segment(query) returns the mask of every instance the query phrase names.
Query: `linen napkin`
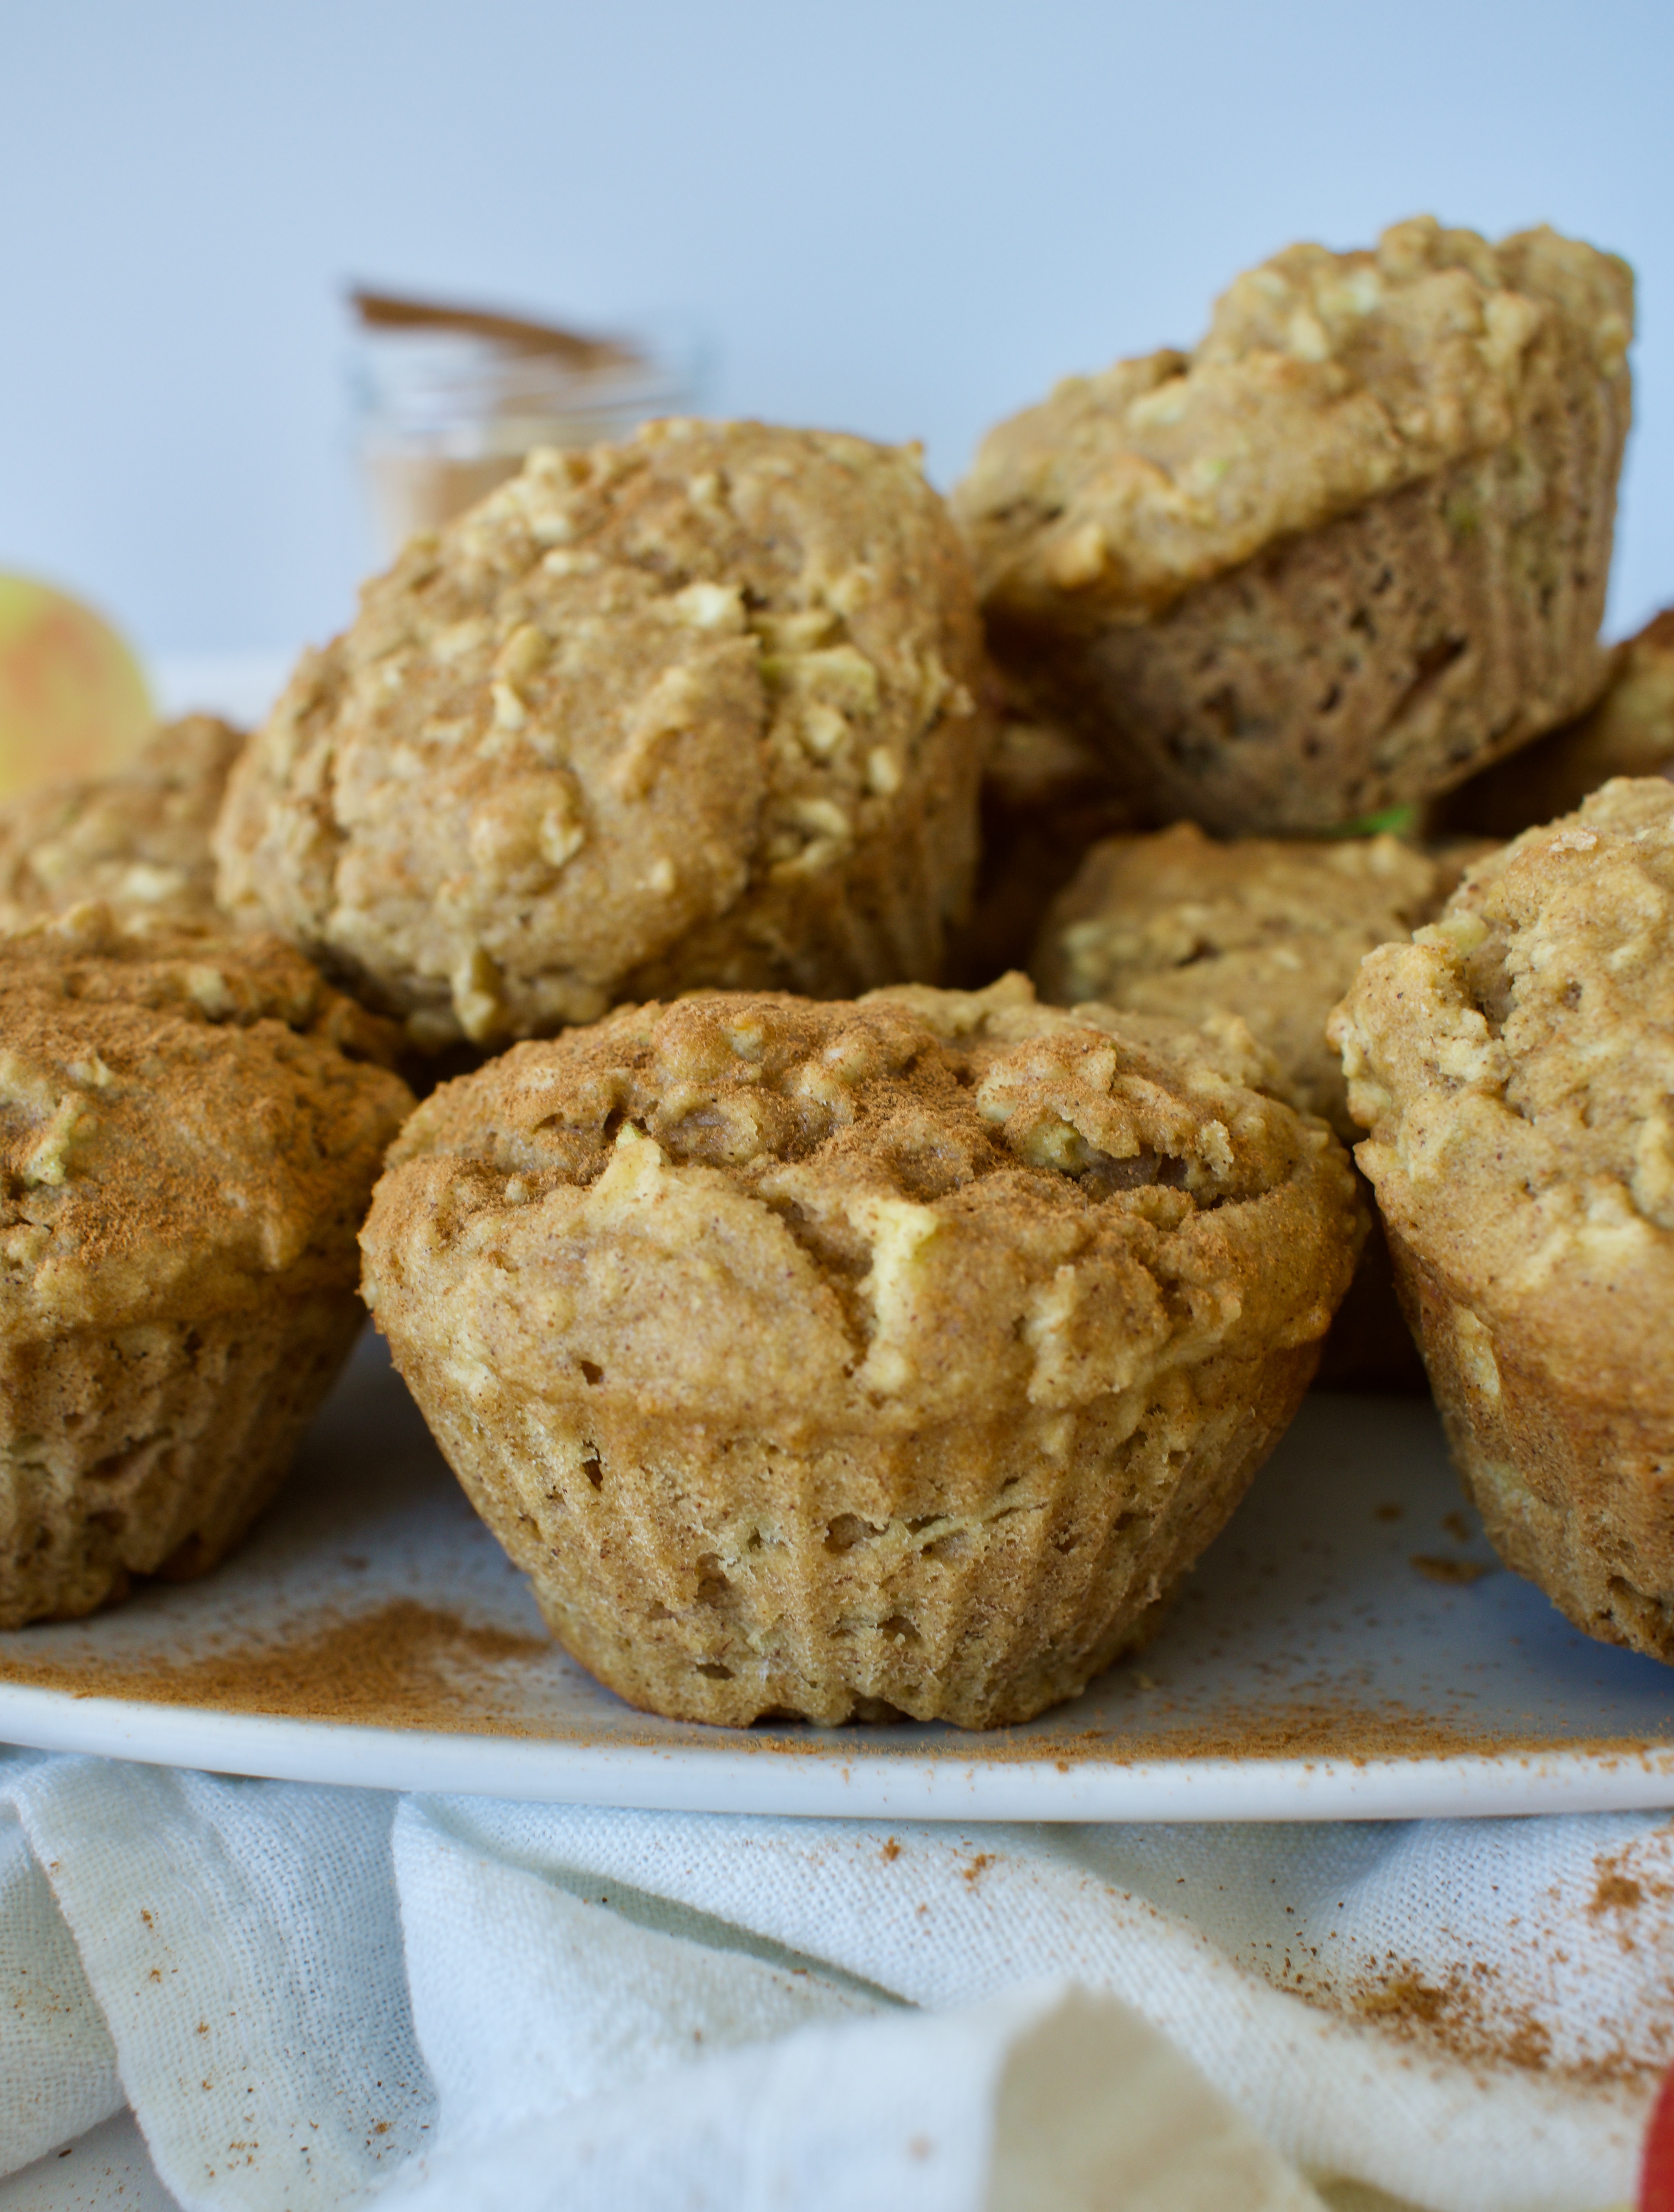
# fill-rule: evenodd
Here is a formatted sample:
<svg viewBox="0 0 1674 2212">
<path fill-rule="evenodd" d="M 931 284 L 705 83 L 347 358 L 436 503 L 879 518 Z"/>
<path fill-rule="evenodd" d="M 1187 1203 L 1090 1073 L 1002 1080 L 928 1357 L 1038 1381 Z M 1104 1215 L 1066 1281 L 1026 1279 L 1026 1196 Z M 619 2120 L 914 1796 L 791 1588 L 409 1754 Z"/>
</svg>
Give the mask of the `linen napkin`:
<svg viewBox="0 0 1674 2212">
<path fill-rule="evenodd" d="M 349 2204 L 624 2212 L 795 2205 L 800 2212 L 1038 2212 L 1106 2203 L 1161 2212 L 1301 2207 L 1306 2174 L 1330 2203 L 1366 2204 L 1366 2188 L 1439 2212 L 1594 2212 L 1633 2197 L 1640 2136 L 1658 2070 L 1674 2059 L 1674 1822 L 1658 1815 L 1317 1826 L 985 1827 L 676 1815 L 334 1790 L 16 1753 L 0 1765 L 0 2172 L 15 2172 L 131 2104 L 163 2184 L 185 2207 L 303 2212 Z"/>
</svg>

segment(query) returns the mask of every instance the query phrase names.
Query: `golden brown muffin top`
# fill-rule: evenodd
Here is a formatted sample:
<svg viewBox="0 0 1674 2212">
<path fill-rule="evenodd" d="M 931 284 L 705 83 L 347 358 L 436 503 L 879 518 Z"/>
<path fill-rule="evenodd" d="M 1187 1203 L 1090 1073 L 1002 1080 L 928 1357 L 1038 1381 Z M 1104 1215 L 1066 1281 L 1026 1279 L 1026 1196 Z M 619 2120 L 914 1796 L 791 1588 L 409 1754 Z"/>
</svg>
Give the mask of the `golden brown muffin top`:
<svg viewBox="0 0 1674 2212">
<path fill-rule="evenodd" d="M 89 904 L 0 940 L 0 1329 L 19 1336 L 220 1311 L 258 1299 L 274 1276 L 299 1289 L 354 1282 L 353 1239 L 381 1157 L 412 1101 L 400 1079 L 374 1061 L 389 1052 L 389 1028 L 338 996 L 294 950 L 273 938 L 233 939 L 190 928 L 128 931 L 108 908 Z"/>
<path fill-rule="evenodd" d="M 16 920 L 96 899 L 135 914 L 197 920 L 214 917 L 214 864 L 209 842 L 231 767 L 244 744 L 243 734 L 212 715 L 194 714 L 159 727 L 130 765 L 114 775 L 29 792 L 0 805 L 0 911 Z"/>
<path fill-rule="evenodd" d="M 923 480 L 916 451 L 757 423 L 652 423 L 623 446 L 533 454 L 521 474 L 442 532 L 415 537 L 391 573 L 368 584 L 354 627 L 303 665 L 234 776 L 217 840 L 222 898 L 240 916 L 263 917 L 406 1019 L 421 1044 L 489 1041 L 597 1017 L 633 974 L 758 894 L 823 875 L 897 814 L 916 806 L 949 725 L 976 745 L 982 648 L 967 558 L 945 507 Z"/>
<path fill-rule="evenodd" d="M 1190 355 L 1166 350 L 1061 383 L 1049 398 L 990 431 L 953 503 L 974 544 L 983 602 L 1001 611 L 1054 607 L 1066 618 L 1139 623 L 1283 535 L 1309 529 L 1514 435 L 1521 397 L 1533 380 L 1622 376 L 1633 325 L 1633 276 L 1625 262 L 1543 228 L 1493 244 L 1421 216 L 1386 229 L 1375 250 L 1342 253 L 1298 244 L 1238 277 L 1216 305 L 1208 334 Z"/>
<path fill-rule="evenodd" d="M 1490 1328 L 1501 1319 L 1534 1334 L 1554 1374 L 1585 1390 L 1674 1397 L 1666 1317 L 1674 1308 L 1674 787 L 1659 779 L 1611 781 L 1563 820 L 1534 830 L 1472 866 L 1439 921 L 1372 955 L 1332 1020 L 1356 1119 L 1372 1133 L 1358 1152 L 1389 1220 L 1448 1277 Z"/>
<path fill-rule="evenodd" d="M 1040 1007 L 1023 977 L 972 994 L 905 986 L 843 1004 L 732 993 L 630 1008 L 551 1042 L 525 1044 L 427 1100 L 393 1149 L 365 1234 L 365 1292 L 375 1312 L 383 1281 L 447 1301 L 463 1388 L 473 1365 L 518 1356 L 490 1318 L 505 1295 L 547 1317 L 537 1335 L 555 1358 L 633 1382 L 648 1403 L 845 1423 L 961 1418 L 1017 1399 L 1065 1407 L 1134 1387 L 1222 1345 L 1278 1349 L 1321 1334 L 1351 1267 L 1360 1232 L 1348 1162 L 1326 1129 L 1246 1086 L 1262 1062 L 1246 1032 Z"/>
<path fill-rule="evenodd" d="M 1182 823 L 1154 835 L 1110 839 L 1095 847 L 1046 917 L 1032 969 L 1044 997 L 1064 1004 L 1094 999 L 1123 1009 L 1198 1019 L 1216 1011 L 1239 1015 L 1277 1061 L 1281 1094 L 1300 1110 L 1325 1115 L 1349 1142 L 1354 1135 L 1339 1061 L 1325 1035 L 1325 1021 L 1367 951 L 1409 933 L 1440 907 L 1454 878 L 1446 867 L 1389 835 L 1337 840 L 1212 839 L 1194 824 Z"/>
</svg>

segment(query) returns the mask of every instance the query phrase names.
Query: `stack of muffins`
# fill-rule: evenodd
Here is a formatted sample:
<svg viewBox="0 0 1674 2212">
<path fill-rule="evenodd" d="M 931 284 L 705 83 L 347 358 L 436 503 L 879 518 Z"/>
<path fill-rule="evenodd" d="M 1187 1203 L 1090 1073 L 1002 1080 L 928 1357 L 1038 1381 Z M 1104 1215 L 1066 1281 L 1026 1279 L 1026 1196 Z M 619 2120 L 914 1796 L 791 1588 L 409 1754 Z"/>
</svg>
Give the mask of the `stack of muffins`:
<svg viewBox="0 0 1674 2212">
<path fill-rule="evenodd" d="M 1377 1207 L 1463 1465 L 1502 1547 L 1593 1631 L 1663 1650 L 1674 1576 L 1656 1472 L 1674 1417 L 1628 1297 L 1674 1253 L 1672 788 L 1623 782 L 1501 852 L 1515 790 L 1494 764 L 1539 741 L 1543 793 L 1622 764 L 1653 769 L 1661 634 L 1612 657 L 1598 642 L 1628 401 L 1632 282 L 1622 263 L 1543 230 L 1489 244 L 1421 220 L 1353 255 L 1300 246 L 1237 281 L 1201 345 L 1074 380 L 991 434 L 949 508 L 906 450 L 749 423 L 659 422 L 621 447 L 544 454 L 459 521 L 415 539 L 246 745 L 204 722 L 164 733 L 122 787 L 62 792 L 4 823 L 7 1389 L 0 1398 L 0 1622 L 88 1611 L 139 1574 L 206 1567 L 256 1512 L 354 1333 L 354 1272 L 432 1432 L 567 1648 L 632 1703 L 677 1717 L 1019 1721 L 1071 1694 L 1145 1635 L 1298 1408 Z"/>
</svg>

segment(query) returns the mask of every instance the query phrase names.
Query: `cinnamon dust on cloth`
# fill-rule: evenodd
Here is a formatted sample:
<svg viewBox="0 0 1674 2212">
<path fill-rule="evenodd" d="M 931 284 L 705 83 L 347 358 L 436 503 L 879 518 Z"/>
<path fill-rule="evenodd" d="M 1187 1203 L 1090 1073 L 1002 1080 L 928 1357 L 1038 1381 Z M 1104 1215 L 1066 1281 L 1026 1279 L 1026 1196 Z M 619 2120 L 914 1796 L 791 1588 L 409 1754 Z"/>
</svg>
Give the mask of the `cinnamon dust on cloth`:
<svg viewBox="0 0 1674 2212">
<path fill-rule="evenodd" d="M 19 1753 L 0 1762 L 0 2173 L 25 2167 L 131 2105 L 161 2181 L 183 2206 L 297 2212 L 374 2202 L 401 2212 L 1025 2212 L 1126 2201 L 1111 2177 L 1154 2177 L 1144 2204 L 1269 2212 L 1396 2200 L 1445 2212 L 1592 2212 L 1630 2200 L 1652 2085 L 1674 2056 L 1674 1820 L 1658 1815 L 1318 1826 L 978 1827 L 685 1815 L 393 1796 Z"/>
</svg>

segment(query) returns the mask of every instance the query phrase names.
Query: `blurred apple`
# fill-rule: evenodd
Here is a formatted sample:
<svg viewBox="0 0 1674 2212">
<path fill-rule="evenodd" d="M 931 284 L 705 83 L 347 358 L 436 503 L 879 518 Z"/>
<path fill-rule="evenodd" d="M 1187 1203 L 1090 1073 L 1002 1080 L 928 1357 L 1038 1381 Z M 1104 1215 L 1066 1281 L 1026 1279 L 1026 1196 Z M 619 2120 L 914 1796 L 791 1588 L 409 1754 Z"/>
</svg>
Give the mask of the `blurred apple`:
<svg viewBox="0 0 1674 2212">
<path fill-rule="evenodd" d="M 42 784 L 110 772 L 129 758 L 153 726 L 154 712 L 143 672 L 127 645 L 100 616 L 67 595 L 31 578 L 0 574 L 0 799 Z"/>
</svg>

